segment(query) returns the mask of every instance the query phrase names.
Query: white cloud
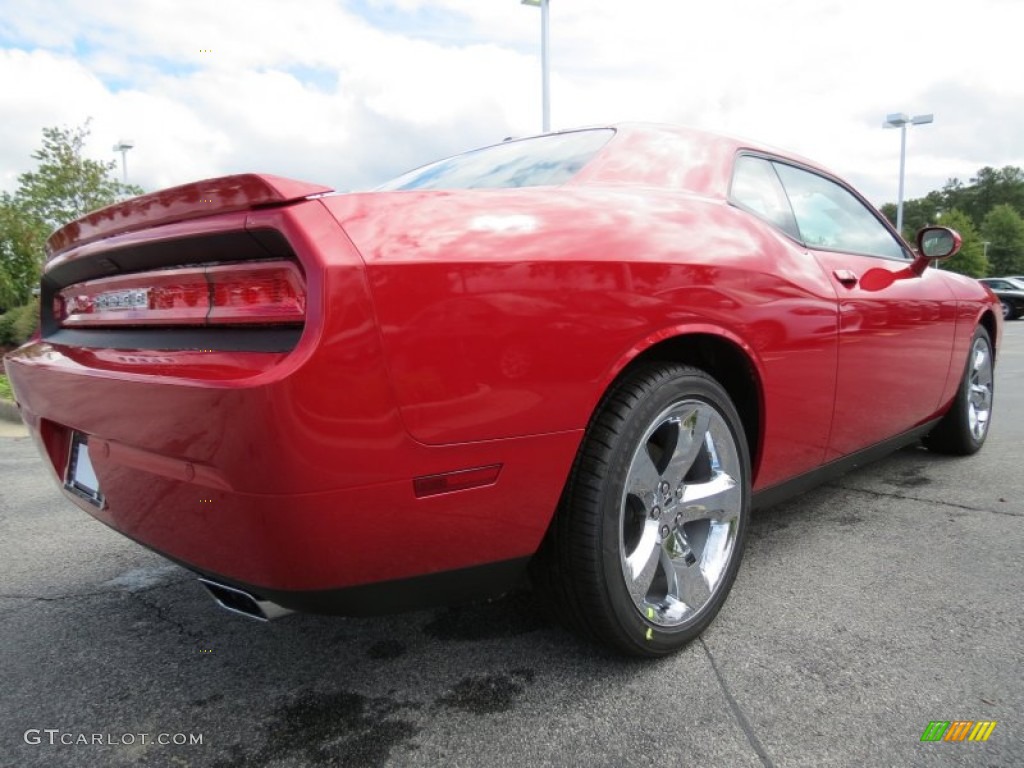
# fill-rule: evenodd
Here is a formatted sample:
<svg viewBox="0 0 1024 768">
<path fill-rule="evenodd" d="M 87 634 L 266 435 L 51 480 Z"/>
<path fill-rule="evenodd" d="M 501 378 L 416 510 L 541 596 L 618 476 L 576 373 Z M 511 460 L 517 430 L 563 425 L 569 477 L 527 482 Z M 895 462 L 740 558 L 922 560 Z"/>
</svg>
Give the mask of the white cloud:
<svg viewBox="0 0 1024 768">
<path fill-rule="evenodd" d="M 5 85 L 0 91 L 0 159 L 0 187 L 8 189 L 14 186 L 17 174 L 34 166 L 29 156 L 39 145 L 41 127 L 67 122 L 71 114 L 74 122 L 82 122 L 86 116 L 109 108 L 109 94 L 102 82 L 78 62 L 43 50 L 28 52 L 17 50 L 0 50 L 0 79 Z"/>
<path fill-rule="evenodd" d="M 92 155 L 114 160 L 110 147 L 121 136 L 136 140 L 128 156 L 131 179 L 151 189 L 219 173 L 259 170 L 351 188 L 373 184 L 392 174 L 453 151 L 535 131 L 539 123 L 539 12 L 514 0 L 305 0 L 302 4 L 240 0 L 108 3 L 42 1 L 0 10 L 0 187 L 11 189 L 17 173 L 28 169 L 43 126 L 94 119 Z M 807 0 L 701 3 L 552 0 L 552 110 L 555 127 L 641 119 L 680 122 L 743 135 L 797 151 L 849 178 L 877 203 L 894 198 L 899 134 L 881 130 L 881 118 L 890 111 L 935 112 L 936 123 L 910 131 L 907 196 L 920 196 L 952 176 L 968 179 L 981 165 L 1024 165 L 1024 86 L 1019 80 L 1016 36 L 1024 24 L 1024 4 L 1013 0 L 862 2 Z"/>
</svg>

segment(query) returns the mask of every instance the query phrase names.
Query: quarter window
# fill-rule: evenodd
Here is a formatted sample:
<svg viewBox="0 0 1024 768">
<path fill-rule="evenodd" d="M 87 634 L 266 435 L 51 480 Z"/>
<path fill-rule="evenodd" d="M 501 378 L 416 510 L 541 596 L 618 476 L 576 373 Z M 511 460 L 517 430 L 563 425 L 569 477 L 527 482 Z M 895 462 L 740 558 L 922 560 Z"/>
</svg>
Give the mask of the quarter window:
<svg viewBox="0 0 1024 768">
<path fill-rule="evenodd" d="M 733 201 L 755 214 L 778 227 L 795 239 L 799 239 L 799 231 L 784 190 L 775 171 L 770 162 L 762 158 L 750 156 L 740 156 L 735 163 L 730 195 Z"/>
<path fill-rule="evenodd" d="M 808 247 L 899 259 L 908 259 L 904 249 L 897 240 L 875 215 L 856 196 L 840 185 L 819 175 L 781 163 L 773 163 L 788 196 L 802 240 Z"/>
</svg>

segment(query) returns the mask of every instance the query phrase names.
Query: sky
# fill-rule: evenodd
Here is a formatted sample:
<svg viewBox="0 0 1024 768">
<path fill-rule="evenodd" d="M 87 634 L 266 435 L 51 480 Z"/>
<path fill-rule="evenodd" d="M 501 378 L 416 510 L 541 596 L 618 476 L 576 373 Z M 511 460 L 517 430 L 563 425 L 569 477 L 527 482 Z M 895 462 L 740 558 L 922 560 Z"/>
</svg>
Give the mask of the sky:
<svg viewBox="0 0 1024 768">
<path fill-rule="evenodd" d="M 121 160 L 111 147 L 122 138 L 135 141 L 127 156 L 128 179 L 148 190 L 231 173 L 264 172 L 326 184 L 340 190 L 365 189 L 433 159 L 541 130 L 540 10 L 513 0 L 88 0 L 0 0 L 0 189 L 13 191 L 18 174 L 32 169 L 43 126 L 90 124 L 89 157 Z M 876 206 L 897 199 L 900 131 L 881 129 L 886 113 L 935 114 L 935 122 L 908 130 L 906 198 L 922 196 L 955 176 L 966 183 L 982 166 L 1024 165 L 1024 75 L 1019 37 L 1024 25 L 1024 0 L 630 0 L 550 0 L 552 129 L 640 120 L 683 124 L 744 137 L 806 155 L 856 185 Z"/>
</svg>

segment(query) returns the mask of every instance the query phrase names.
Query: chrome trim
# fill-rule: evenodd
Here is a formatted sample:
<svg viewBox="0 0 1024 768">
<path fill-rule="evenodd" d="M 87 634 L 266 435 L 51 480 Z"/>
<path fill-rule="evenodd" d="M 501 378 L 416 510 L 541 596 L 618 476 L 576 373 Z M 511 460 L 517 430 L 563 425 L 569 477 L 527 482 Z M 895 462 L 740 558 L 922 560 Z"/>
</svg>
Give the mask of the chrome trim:
<svg viewBox="0 0 1024 768">
<path fill-rule="evenodd" d="M 294 612 L 275 603 L 261 599 L 245 591 L 219 583 L 199 576 L 198 580 L 207 590 L 220 607 L 230 612 L 261 621 L 270 621 L 284 616 Z"/>
<path fill-rule="evenodd" d="M 968 426 L 974 439 L 979 442 L 984 438 L 989 426 L 992 406 L 994 381 L 991 349 L 985 338 L 976 338 L 971 348 L 968 378 Z"/>
<path fill-rule="evenodd" d="M 743 506 L 742 467 L 737 444 L 723 416 L 709 402 L 686 398 L 669 406 L 651 422 L 633 454 L 620 503 L 619 524 L 619 551 L 623 577 L 632 600 L 644 618 L 657 626 L 674 627 L 692 623 L 724 583 L 726 571 L 736 554 L 736 543 Z"/>
</svg>

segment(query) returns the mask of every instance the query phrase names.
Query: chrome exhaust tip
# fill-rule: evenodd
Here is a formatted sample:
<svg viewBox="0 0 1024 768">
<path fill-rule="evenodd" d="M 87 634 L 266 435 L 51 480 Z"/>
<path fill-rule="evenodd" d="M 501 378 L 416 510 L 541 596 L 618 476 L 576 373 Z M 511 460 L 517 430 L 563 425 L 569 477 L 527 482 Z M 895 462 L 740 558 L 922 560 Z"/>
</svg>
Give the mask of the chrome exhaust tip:
<svg viewBox="0 0 1024 768">
<path fill-rule="evenodd" d="M 275 603 L 258 598 L 248 592 L 200 577 L 198 580 L 221 607 L 228 611 L 261 621 L 268 621 L 280 618 L 294 612 Z"/>
</svg>

